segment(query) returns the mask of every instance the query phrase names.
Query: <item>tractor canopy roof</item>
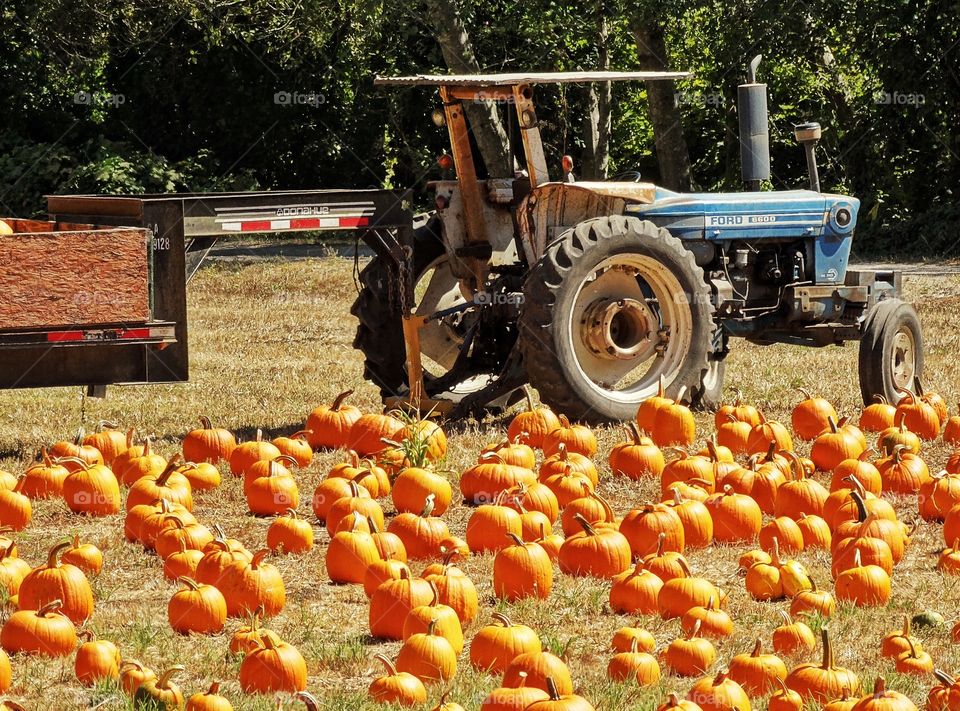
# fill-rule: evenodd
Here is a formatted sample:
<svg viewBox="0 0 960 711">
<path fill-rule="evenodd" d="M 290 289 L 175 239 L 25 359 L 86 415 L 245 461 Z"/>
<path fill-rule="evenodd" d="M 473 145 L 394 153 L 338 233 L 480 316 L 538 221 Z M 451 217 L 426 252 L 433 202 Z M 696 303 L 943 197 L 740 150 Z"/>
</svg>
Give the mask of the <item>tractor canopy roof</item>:
<svg viewBox="0 0 960 711">
<path fill-rule="evenodd" d="M 373 84 L 387 86 L 457 86 L 478 88 L 492 86 L 511 86 L 550 83 L 556 84 L 569 83 L 585 83 L 602 81 L 655 80 L 665 80 L 682 79 L 693 75 L 689 72 L 625 71 L 578 71 L 574 72 L 531 72 L 453 75 L 431 75 L 427 74 L 395 77 L 376 76 Z"/>
</svg>

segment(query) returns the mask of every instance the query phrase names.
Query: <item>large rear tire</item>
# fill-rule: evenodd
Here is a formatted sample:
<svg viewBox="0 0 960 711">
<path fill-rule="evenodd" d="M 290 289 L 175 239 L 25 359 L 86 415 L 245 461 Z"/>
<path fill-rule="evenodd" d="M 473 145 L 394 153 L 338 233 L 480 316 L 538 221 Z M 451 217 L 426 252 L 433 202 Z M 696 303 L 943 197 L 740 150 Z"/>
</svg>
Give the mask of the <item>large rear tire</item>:
<svg viewBox="0 0 960 711">
<path fill-rule="evenodd" d="M 611 216 L 584 221 L 555 240 L 524 281 L 524 300 L 520 317 L 520 344 L 528 377 L 546 403 L 573 418 L 596 422 L 633 419 L 641 402 L 655 394 L 662 376 L 669 395 L 676 396 L 683 387 L 688 401 L 697 406 L 713 407 L 719 400 L 725 368 L 714 352 L 715 322 L 711 291 L 693 255 L 675 236 L 651 223 L 627 216 Z"/>
<path fill-rule="evenodd" d="M 406 367 L 406 352 L 402 331 L 401 311 L 396 292 L 396 275 L 389 261 L 378 256 L 372 259 L 359 274 L 361 289 L 350 311 L 359 321 L 353 345 L 364 354 L 364 377 L 378 387 L 383 398 L 402 395 L 408 391 Z M 425 225 L 415 230 L 412 265 L 414 282 L 419 283 L 425 275 L 441 263 L 446 255 L 440 232 L 439 219 L 434 217 Z"/>
<path fill-rule="evenodd" d="M 890 298 L 879 302 L 868 314 L 864 322 L 859 352 L 859 375 L 862 398 L 865 404 L 873 402 L 874 395 L 881 395 L 890 402 L 896 403 L 902 397 L 899 388 L 913 388 L 914 378 L 922 376 L 924 360 L 922 334 L 919 318 L 912 306 L 896 298 Z"/>
</svg>

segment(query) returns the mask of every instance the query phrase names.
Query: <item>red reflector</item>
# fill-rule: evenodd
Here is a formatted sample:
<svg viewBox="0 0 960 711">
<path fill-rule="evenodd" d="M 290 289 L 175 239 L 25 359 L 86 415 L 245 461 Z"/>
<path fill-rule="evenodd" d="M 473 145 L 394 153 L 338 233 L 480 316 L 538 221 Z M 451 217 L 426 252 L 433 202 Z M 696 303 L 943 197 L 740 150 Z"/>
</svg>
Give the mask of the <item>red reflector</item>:
<svg viewBox="0 0 960 711">
<path fill-rule="evenodd" d="M 67 332 L 49 332 L 47 335 L 48 342 L 57 342 L 78 341 L 83 340 L 83 331 L 69 331 Z"/>
<path fill-rule="evenodd" d="M 367 226 L 369 223 L 369 218 L 365 217 L 349 217 L 347 218 L 340 218 L 339 222 L 341 227 L 354 227 Z"/>
<path fill-rule="evenodd" d="M 263 220 L 261 221 L 250 221 L 241 223 L 241 231 L 270 231 L 271 227 L 271 222 L 268 220 Z"/>
<path fill-rule="evenodd" d="M 136 329 L 132 329 L 121 332 L 121 338 L 126 339 L 146 339 L 151 337 L 151 332 L 149 328 L 140 328 Z"/>
<path fill-rule="evenodd" d="M 318 229 L 320 226 L 320 220 L 317 218 L 303 218 L 299 219 L 290 219 L 290 229 Z"/>
</svg>

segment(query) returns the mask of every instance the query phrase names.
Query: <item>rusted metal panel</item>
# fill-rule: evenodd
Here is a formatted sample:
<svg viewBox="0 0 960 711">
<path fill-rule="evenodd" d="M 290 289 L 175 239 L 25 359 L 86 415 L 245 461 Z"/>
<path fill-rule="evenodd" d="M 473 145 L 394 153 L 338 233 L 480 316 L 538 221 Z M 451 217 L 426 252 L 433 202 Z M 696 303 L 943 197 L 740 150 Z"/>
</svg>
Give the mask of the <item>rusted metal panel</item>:
<svg viewBox="0 0 960 711">
<path fill-rule="evenodd" d="M 549 176 L 539 128 L 539 124 L 532 99 L 532 91 L 528 85 L 515 85 L 513 89 L 513 97 L 516 108 L 526 159 L 528 176 L 532 187 L 549 182 Z"/>
<path fill-rule="evenodd" d="M 558 236 L 562 231 L 590 218 L 623 213 L 627 204 L 653 202 L 655 195 L 655 185 L 643 183 L 588 182 L 572 183 L 550 183 L 536 187 L 518 206 L 517 214 L 521 240 L 529 263 L 535 263 L 543 255 L 546 245 Z"/>
<path fill-rule="evenodd" d="M 5 220 L 17 233 L 0 237 L 0 330 L 29 330 L 72 325 L 77 327 L 119 323 L 144 323 L 150 320 L 149 234 L 143 229 L 101 229 L 64 230 L 62 225 L 47 221 Z"/>
<path fill-rule="evenodd" d="M 374 85 L 391 86 L 457 86 L 464 87 L 507 86 L 523 84 L 551 83 L 555 84 L 605 81 L 654 80 L 675 80 L 693 76 L 690 72 L 617 71 L 616 71 L 583 71 L 579 72 L 539 72 L 455 75 L 435 75 L 425 74 L 396 77 L 377 76 L 374 81 Z"/>
</svg>

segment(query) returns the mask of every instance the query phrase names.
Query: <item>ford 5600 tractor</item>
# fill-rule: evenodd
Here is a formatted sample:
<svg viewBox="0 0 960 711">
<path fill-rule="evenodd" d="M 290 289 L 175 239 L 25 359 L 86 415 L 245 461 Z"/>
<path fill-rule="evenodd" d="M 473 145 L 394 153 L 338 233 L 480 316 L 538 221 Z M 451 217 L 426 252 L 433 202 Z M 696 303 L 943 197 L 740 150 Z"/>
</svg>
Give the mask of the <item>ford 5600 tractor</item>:
<svg viewBox="0 0 960 711">
<path fill-rule="evenodd" d="M 655 81 L 683 77 L 683 73 L 615 72 L 394 77 L 376 79 L 380 85 L 436 85 L 443 108 L 435 117 L 449 132 L 456 179 L 434 182 L 437 210 L 414 229 L 412 243 L 380 253 L 361 273 L 362 290 L 352 312 L 360 319 L 355 345 L 365 353 L 366 376 L 379 386 L 387 402 L 460 415 L 511 403 L 524 383 L 532 384 L 546 403 L 572 417 L 595 421 L 633 418 L 640 402 L 656 393 L 661 379 L 671 397 L 683 392 L 693 404 L 708 407 L 718 403 L 732 336 L 763 344 L 781 343 L 820 346 L 860 340 L 860 386 L 866 402 L 876 393 L 895 400 L 898 388 L 909 386 L 922 368 L 921 332 L 915 310 L 900 300 L 900 274 L 847 268 L 859 205 L 857 198 L 820 192 L 815 153 L 821 127 L 813 122 L 795 127 L 795 136 L 806 150 L 810 185 L 806 190 L 760 191 L 761 182 L 769 178 L 768 122 L 765 85 L 755 82 L 756 58 L 737 94 L 744 192 L 679 194 L 642 181 L 576 182 L 565 158 L 563 181 L 550 181 L 533 101 L 534 84 L 615 80 Z M 509 179 L 479 179 L 464 104 L 471 101 L 502 101 L 515 106 L 525 168 Z"/>
</svg>

